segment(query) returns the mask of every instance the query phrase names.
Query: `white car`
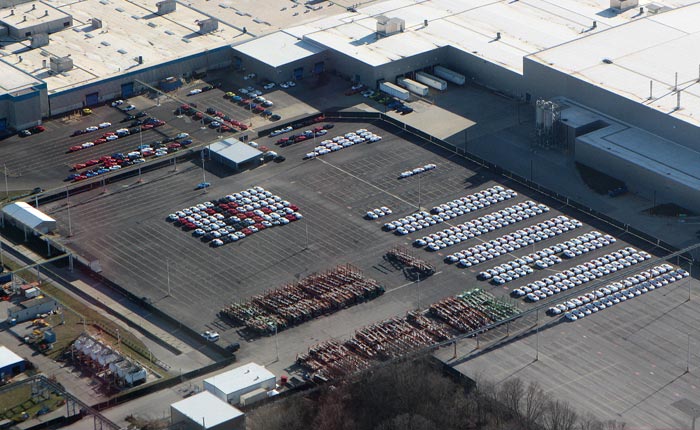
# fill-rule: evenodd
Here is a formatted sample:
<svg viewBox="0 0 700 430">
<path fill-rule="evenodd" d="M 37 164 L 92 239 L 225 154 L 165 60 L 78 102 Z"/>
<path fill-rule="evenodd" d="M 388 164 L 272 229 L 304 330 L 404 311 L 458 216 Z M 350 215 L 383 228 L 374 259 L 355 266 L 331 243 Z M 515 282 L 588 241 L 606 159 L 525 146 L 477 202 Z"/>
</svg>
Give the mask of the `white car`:
<svg viewBox="0 0 700 430">
<path fill-rule="evenodd" d="M 276 136 L 281 134 L 284 132 L 281 130 L 275 130 L 271 132 L 270 132 L 269 136 Z"/>
<path fill-rule="evenodd" d="M 99 129 L 98 128 L 97 126 L 90 126 L 85 129 L 86 132 L 93 132 Z"/>
<path fill-rule="evenodd" d="M 275 87 L 277 85 L 273 82 L 267 84 L 262 87 L 266 90 L 269 90 Z"/>
<path fill-rule="evenodd" d="M 120 137 L 116 135 L 108 135 L 108 136 L 104 138 L 108 141 L 113 141 L 118 139 Z"/>
<path fill-rule="evenodd" d="M 121 109 L 125 112 L 131 111 L 136 109 L 137 108 L 133 105 L 129 105 Z"/>
<path fill-rule="evenodd" d="M 202 90 L 198 88 L 194 89 L 193 89 L 188 92 L 188 95 L 193 95 L 197 94 L 202 93 Z"/>
<path fill-rule="evenodd" d="M 208 331 L 208 330 L 202 333 L 201 332 L 201 336 L 208 340 L 208 341 L 215 342 L 219 340 L 220 336 L 217 332 L 213 331 Z"/>
<path fill-rule="evenodd" d="M 190 136 L 188 135 L 190 134 L 182 132 L 184 133 L 180 133 L 175 136 L 176 139 L 184 139 Z"/>
<path fill-rule="evenodd" d="M 121 105 L 125 102 L 124 101 L 120 99 L 121 100 L 117 100 L 111 103 L 111 106 L 114 107 Z"/>
</svg>

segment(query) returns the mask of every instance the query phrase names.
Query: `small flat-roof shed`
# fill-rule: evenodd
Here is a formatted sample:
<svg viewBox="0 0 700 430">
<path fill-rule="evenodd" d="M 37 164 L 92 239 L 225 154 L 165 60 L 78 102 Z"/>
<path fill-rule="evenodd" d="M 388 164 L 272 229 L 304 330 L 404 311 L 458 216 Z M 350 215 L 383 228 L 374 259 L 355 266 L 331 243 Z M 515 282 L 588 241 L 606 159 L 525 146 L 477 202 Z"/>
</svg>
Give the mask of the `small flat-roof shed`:
<svg viewBox="0 0 700 430">
<path fill-rule="evenodd" d="M 193 396 L 175 403 L 171 404 L 171 423 L 185 430 L 245 430 L 245 418 L 243 412 L 230 405 L 206 390 Z"/>
<path fill-rule="evenodd" d="M 240 170 L 246 166 L 251 165 L 256 165 L 260 164 L 263 153 L 257 149 L 234 138 L 230 138 L 212 143 L 209 147 L 211 158 L 218 162 L 230 167 L 236 170 Z"/>
<path fill-rule="evenodd" d="M 17 375 L 25 370 L 26 366 L 26 361 L 5 346 L 0 346 L 0 380 Z"/>
</svg>

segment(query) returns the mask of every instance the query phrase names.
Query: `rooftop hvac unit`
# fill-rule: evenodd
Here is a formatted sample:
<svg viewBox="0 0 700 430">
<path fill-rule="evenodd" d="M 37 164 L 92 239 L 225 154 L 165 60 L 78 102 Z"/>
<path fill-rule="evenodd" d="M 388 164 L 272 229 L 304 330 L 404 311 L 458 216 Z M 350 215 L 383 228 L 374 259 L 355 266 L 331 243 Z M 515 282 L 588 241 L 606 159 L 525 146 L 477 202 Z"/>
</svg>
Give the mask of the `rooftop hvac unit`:
<svg viewBox="0 0 700 430">
<path fill-rule="evenodd" d="M 37 48 L 41 47 L 46 46 L 49 44 L 49 37 L 47 33 L 38 33 L 31 36 L 31 42 L 30 44 L 31 48 Z"/>
<path fill-rule="evenodd" d="M 54 73 L 62 73 L 73 69 L 73 60 L 68 56 L 64 57 L 50 57 L 50 70 Z"/>
<path fill-rule="evenodd" d="M 639 3 L 639 0 L 610 0 L 610 8 L 615 10 L 621 12 L 634 8 L 638 7 Z"/>
<path fill-rule="evenodd" d="M 158 14 L 160 15 L 164 15 L 173 12 L 175 12 L 176 8 L 176 1 L 174 0 L 165 0 L 157 3 L 156 5 L 158 9 Z"/>
<path fill-rule="evenodd" d="M 196 22 L 199 26 L 199 33 L 204 34 L 212 32 L 218 29 L 218 20 L 214 19 L 215 18 L 211 18 L 209 19 L 203 20 Z"/>
<path fill-rule="evenodd" d="M 383 15 L 379 15 L 381 16 L 376 17 L 377 21 L 377 34 L 384 36 L 388 36 L 392 35 L 396 33 L 403 32 L 405 28 L 405 20 L 398 18 L 389 18 Z"/>
<path fill-rule="evenodd" d="M 103 24 L 102 25 L 102 20 L 97 18 L 91 18 L 91 24 L 93 29 L 97 29 L 102 28 Z"/>
</svg>

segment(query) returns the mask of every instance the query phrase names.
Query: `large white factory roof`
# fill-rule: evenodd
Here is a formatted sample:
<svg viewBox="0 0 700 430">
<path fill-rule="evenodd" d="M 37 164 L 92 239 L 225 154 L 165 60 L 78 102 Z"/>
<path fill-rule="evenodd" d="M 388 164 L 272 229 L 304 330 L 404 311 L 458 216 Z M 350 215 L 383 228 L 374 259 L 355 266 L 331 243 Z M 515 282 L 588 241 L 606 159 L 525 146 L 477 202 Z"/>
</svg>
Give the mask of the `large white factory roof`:
<svg viewBox="0 0 700 430">
<path fill-rule="evenodd" d="M 39 49 L 26 50 L 30 42 L 4 43 L 0 53 L 2 59 L 47 83 L 49 94 L 132 71 L 154 66 L 167 61 L 229 45 L 235 40 L 244 40 L 250 36 L 220 22 L 216 31 L 200 35 L 197 20 L 205 20 L 209 17 L 181 3 L 177 4 L 177 10 L 164 16 L 156 15 L 155 1 L 148 6 L 134 2 L 107 0 L 87 0 L 76 2 L 65 0 L 47 0 L 46 2 L 61 12 L 72 15 L 74 20 L 73 27 L 51 34 L 49 45 Z M 74 69 L 64 73 L 51 75 L 43 63 L 51 56 L 63 57 L 69 55 L 73 59 Z M 102 28 L 93 28 L 91 18 L 99 18 L 102 22 Z M 144 63 L 140 66 L 136 60 L 141 55 Z"/>
<path fill-rule="evenodd" d="M 642 103 L 678 118 L 696 124 L 700 124 L 700 50 L 700 2 L 658 14 L 638 19 L 625 25 L 614 28 L 532 55 L 532 59 L 623 96 Z M 676 109 L 678 99 L 674 90 L 676 73 L 678 73 L 678 88 L 681 92 L 680 109 Z M 650 80 L 652 89 L 650 99 Z"/>
<path fill-rule="evenodd" d="M 216 427 L 220 424 L 233 420 L 243 415 L 241 411 L 220 399 L 207 391 L 204 391 L 185 399 L 172 404 L 171 407 L 201 426 L 205 429 Z"/>
<path fill-rule="evenodd" d="M 257 38 L 235 47 L 237 50 L 273 67 L 278 67 L 285 64 L 308 57 L 323 51 L 325 49 L 306 41 L 300 39 L 284 32 L 276 32 L 271 34 Z"/>
<path fill-rule="evenodd" d="M 358 59 L 372 66 L 382 65 L 406 56 L 410 56 L 448 45 L 473 54 L 522 74 L 523 57 L 560 44 L 628 22 L 637 16 L 638 9 L 629 10 L 623 13 L 613 13 L 609 8 L 609 1 L 595 0 L 562 0 L 555 3 L 542 0 L 389 0 L 358 9 L 356 13 L 346 13 L 288 29 L 287 33 L 310 40 Z M 376 19 L 378 15 L 405 20 L 405 31 L 386 37 L 376 38 Z M 681 5 L 691 0 L 676 0 Z M 428 20 L 428 26 L 424 26 L 424 20 Z"/>
</svg>

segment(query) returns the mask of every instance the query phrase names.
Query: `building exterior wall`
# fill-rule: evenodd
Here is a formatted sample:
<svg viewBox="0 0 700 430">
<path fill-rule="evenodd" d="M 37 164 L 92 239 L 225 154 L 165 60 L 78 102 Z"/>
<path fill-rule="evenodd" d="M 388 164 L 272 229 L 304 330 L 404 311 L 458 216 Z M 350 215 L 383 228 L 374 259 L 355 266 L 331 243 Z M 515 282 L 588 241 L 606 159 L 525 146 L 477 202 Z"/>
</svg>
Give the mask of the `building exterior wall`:
<svg viewBox="0 0 700 430">
<path fill-rule="evenodd" d="M 244 70 L 246 74 L 251 73 L 255 73 L 259 79 L 266 79 L 270 81 L 278 83 L 296 79 L 294 73 L 297 68 L 303 68 L 303 78 L 313 77 L 314 65 L 319 62 L 324 62 L 326 72 L 331 68 L 331 57 L 328 51 L 321 52 L 283 65 L 278 67 L 273 67 L 255 58 L 237 50 L 234 46 L 232 56 L 240 59 L 240 63 L 234 59 L 233 63 L 236 70 Z"/>
<path fill-rule="evenodd" d="M 20 362 L 0 368 L 0 381 L 9 377 L 11 377 L 23 372 L 26 370 L 26 361 L 20 361 Z"/>
<path fill-rule="evenodd" d="M 523 76 L 519 73 L 508 69 L 498 64 L 490 62 L 482 58 L 467 52 L 451 47 L 447 47 L 448 53 L 446 60 L 442 65 L 467 77 L 467 82 L 474 81 L 479 84 L 516 98 L 522 99 L 526 99 L 527 88 Z"/>
<path fill-rule="evenodd" d="M 606 172 L 607 174 L 625 182 L 630 191 L 651 200 L 655 200 L 657 204 L 668 203 L 675 203 L 680 206 L 700 214 L 700 190 L 689 187 L 670 178 L 604 150 L 594 145 L 588 144 L 577 138 L 575 156 L 576 161 L 600 171 Z"/>
<path fill-rule="evenodd" d="M 55 300 L 50 299 L 34 305 L 21 309 L 13 309 L 15 308 L 8 309 L 8 319 L 15 318 L 18 323 L 32 319 L 36 318 L 36 315 L 46 313 L 56 309 L 58 305 Z"/>
<path fill-rule="evenodd" d="M 640 102 L 632 100 L 609 91 L 603 88 L 584 81 L 526 57 L 524 61 L 524 74 L 527 86 L 532 95 L 533 101 L 539 98 L 547 99 L 558 96 L 564 96 L 623 121 L 700 152 L 700 128 L 694 125 L 659 111 Z"/>
<path fill-rule="evenodd" d="M 69 28 L 73 25 L 73 20 L 71 16 L 65 15 L 50 21 L 42 22 L 29 26 L 23 26 L 19 28 L 10 25 L 8 29 L 9 35 L 21 40 L 26 39 L 36 34 L 45 33 L 50 34 Z"/>
<path fill-rule="evenodd" d="M 230 48 L 226 46 L 193 55 L 188 57 L 154 65 L 150 67 L 121 75 L 101 81 L 88 84 L 63 91 L 59 91 L 49 96 L 50 115 L 55 115 L 73 110 L 82 108 L 85 103 L 86 95 L 97 92 L 99 103 L 121 97 L 121 85 L 134 82 L 134 91 L 137 92 L 142 88 L 134 81 L 139 80 L 155 87 L 161 79 L 172 76 L 179 77 L 188 77 L 196 70 L 213 70 L 226 68 L 231 65 L 232 57 Z M 145 57 L 143 61 L 147 64 L 149 58 Z"/>
</svg>

